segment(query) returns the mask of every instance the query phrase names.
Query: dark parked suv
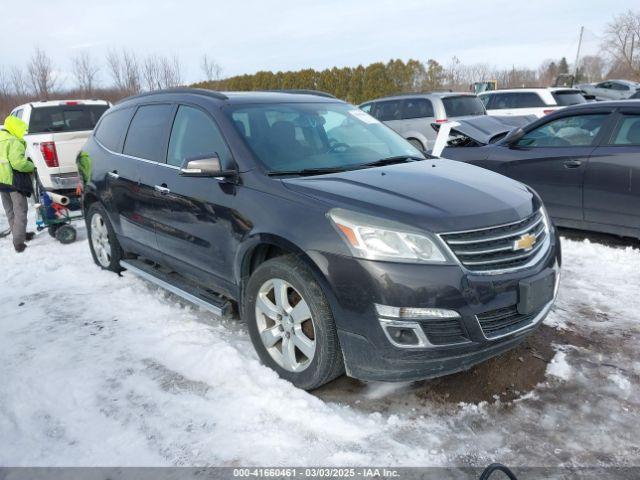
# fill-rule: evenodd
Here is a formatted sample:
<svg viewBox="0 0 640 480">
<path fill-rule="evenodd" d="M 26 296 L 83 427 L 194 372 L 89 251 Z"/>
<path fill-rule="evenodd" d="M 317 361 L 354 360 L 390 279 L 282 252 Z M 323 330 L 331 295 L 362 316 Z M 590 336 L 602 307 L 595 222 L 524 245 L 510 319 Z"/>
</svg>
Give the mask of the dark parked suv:
<svg viewBox="0 0 640 480">
<path fill-rule="evenodd" d="M 321 94 L 269 92 L 233 93 L 181 89 L 134 96 L 111 108 L 102 118 L 79 160 L 85 183 L 84 205 L 92 255 L 99 266 L 115 271 L 128 269 L 220 315 L 241 314 L 261 360 L 300 388 L 312 389 L 344 373 L 357 378 L 394 381 L 434 377 L 462 370 L 515 346 L 538 326 L 551 307 L 558 287 L 560 258 L 559 239 L 538 196 L 522 184 L 487 170 L 453 161 L 429 159 L 394 132 L 354 106 Z"/>
</svg>

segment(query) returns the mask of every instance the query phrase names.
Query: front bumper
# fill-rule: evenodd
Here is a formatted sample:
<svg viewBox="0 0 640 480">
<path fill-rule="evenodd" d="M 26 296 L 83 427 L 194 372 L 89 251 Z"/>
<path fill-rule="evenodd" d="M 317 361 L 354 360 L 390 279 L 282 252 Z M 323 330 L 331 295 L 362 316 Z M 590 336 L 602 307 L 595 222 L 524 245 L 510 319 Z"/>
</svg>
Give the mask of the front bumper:
<svg viewBox="0 0 640 480">
<path fill-rule="evenodd" d="M 484 275 L 471 273 L 456 265 L 413 265 L 368 261 L 316 252 L 309 253 L 321 269 L 337 326 L 348 375 L 363 380 L 397 381 L 422 379 L 440 376 L 463 370 L 514 347 L 539 327 L 551 308 L 553 301 L 505 330 L 488 334 L 481 319 L 507 315 L 518 302 L 520 281 L 534 276 L 545 270 L 554 269 L 558 280 L 561 258 L 559 239 L 554 231 L 549 249 L 536 265 L 520 271 L 496 275 Z M 392 344 L 381 326 L 374 304 L 403 307 L 448 309 L 459 313 L 459 338 L 455 338 L 455 343 L 431 344 L 424 348 L 401 348 Z M 425 331 L 429 337 L 429 320 L 424 320 Z"/>
</svg>

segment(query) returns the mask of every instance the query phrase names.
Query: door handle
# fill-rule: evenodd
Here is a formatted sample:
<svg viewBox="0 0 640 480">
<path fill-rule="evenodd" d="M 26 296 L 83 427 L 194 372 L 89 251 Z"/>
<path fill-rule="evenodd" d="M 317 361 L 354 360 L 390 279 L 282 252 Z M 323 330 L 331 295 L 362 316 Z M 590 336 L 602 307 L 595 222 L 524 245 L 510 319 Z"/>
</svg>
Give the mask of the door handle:
<svg viewBox="0 0 640 480">
<path fill-rule="evenodd" d="M 575 168 L 579 168 L 582 164 L 582 162 L 578 160 L 569 160 L 564 162 L 564 167 L 570 169 Z"/>
<path fill-rule="evenodd" d="M 120 177 L 116 170 L 110 172 L 108 172 L 108 176 L 112 177 L 110 178 L 118 179 Z"/>
<path fill-rule="evenodd" d="M 154 190 L 158 192 L 162 195 L 166 195 L 166 194 L 170 193 L 170 189 L 166 187 L 166 184 L 161 184 L 163 185 L 154 185 Z"/>
</svg>

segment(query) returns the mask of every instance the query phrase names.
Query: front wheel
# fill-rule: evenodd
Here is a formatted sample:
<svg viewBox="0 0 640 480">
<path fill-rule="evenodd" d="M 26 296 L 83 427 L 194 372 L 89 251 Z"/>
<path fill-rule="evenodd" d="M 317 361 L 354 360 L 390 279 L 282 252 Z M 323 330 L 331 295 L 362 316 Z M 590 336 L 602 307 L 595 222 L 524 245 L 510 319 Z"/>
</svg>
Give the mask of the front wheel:
<svg viewBox="0 0 640 480">
<path fill-rule="evenodd" d="M 85 217 L 90 249 L 95 263 L 102 268 L 113 271 L 117 273 L 123 270 L 120 266 L 120 261 L 122 258 L 122 251 L 104 208 L 97 202 L 90 205 Z"/>
<path fill-rule="evenodd" d="M 306 266 L 292 254 L 269 260 L 259 266 L 249 280 L 243 304 L 243 315 L 247 321 L 252 342 L 262 362 L 273 369 L 282 377 L 302 389 L 311 390 L 324 384 L 344 373 L 344 364 L 332 312 L 322 289 Z"/>
</svg>

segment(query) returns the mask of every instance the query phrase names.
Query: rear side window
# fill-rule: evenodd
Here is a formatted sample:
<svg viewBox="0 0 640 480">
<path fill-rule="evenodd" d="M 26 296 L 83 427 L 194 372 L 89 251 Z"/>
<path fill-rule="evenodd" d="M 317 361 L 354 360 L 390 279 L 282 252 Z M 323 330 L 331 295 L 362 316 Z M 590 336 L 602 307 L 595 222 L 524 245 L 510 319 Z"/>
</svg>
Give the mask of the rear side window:
<svg viewBox="0 0 640 480">
<path fill-rule="evenodd" d="M 165 159 L 167 130 L 170 122 L 173 106 L 168 104 L 162 104 L 158 105 L 148 105 L 139 107 L 132 120 L 127 134 L 124 146 L 123 153 L 131 156 L 163 163 Z"/>
<path fill-rule="evenodd" d="M 546 105 L 538 94 L 533 92 L 511 92 L 507 93 L 498 93 L 491 95 L 487 107 L 489 109 L 505 109 L 528 108 L 532 108 L 545 107 Z"/>
<path fill-rule="evenodd" d="M 106 114 L 102 119 L 95 133 L 96 139 L 109 150 L 119 153 L 121 152 L 122 146 L 133 110 L 131 107 L 126 109 L 120 109 Z"/>
<path fill-rule="evenodd" d="M 42 107 L 34 108 L 31 113 L 29 124 L 29 133 L 61 132 L 93 130 L 101 116 L 110 107 L 107 105 L 57 105 L 59 106 Z"/>
<path fill-rule="evenodd" d="M 584 115 L 565 117 L 553 120 L 529 132 L 518 141 L 518 145 L 524 147 L 556 147 L 579 146 L 587 146 L 592 145 L 608 114 L 590 114 Z"/>
<path fill-rule="evenodd" d="M 229 159 L 230 153 L 216 124 L 208 115 L 199 109 L 187 106 L 180 106 L 174 121 L 169 144 L 167 163 L 176 166 L 181 166 L 185 160 L 212 154 L 217 154 L 221 160 Z"/>
<path fill-rule="evenodd" d="M 626 91 L 630 90 L 629 86 L 620 83 L 614 82 L 611 83 L 611 88 L 614 90 L 622 91 Z"/>
<path fill-rule="evenodd" d="M 422 98 L 417 98 L 413 99 L 406 99 L 403 106 L 402 117 L 404 119 L 410 119 L 419 118 L 434 117 L 434 112 L 432 104 L 430 100 Z"/>
<path fill-rule="evenodd" d="M 582 94 L 574 91 L 569 90 L 567 91 L 556 91 L 551 93 L 556 102 L 560 106 L 566 106 L 584 103 L 586 103 L 586 100 Z"/>
<path fill-rule="evenodd" d="M 381 121 L 385 121 L 398 120 L 401 118 L 401 104 L 400 100 L 394 100 L 392 101 L 386 101 L 376 102 L 373 106 L 371 112 L 372 116 L 376 118 Z"/>
<path fill-rule="evenodd" d="M 360 105 L 360 109 L 367 113 L 370 113 L 372 108 L 373 104 L 369 103 L 370 104 L 365 104 L 361 106 Z"/>
<path fill-rule="evenodd" d="M 471 95 L 466 95 L 462 96 L 454 96 L 441 98 L 443 103 L 447 117 L 450 118 L 464 116 L 474 116 L 487 114 L 486 113 L 484 106 L 482 102 L 478 97 Z"/>
<path fill-rule="evenodd" d="M 611 143 L 613 145 L 640 145 L 640 115 L 626 115 L 618 124 L 613 134 L 613 139 Z"/>
</svg>

